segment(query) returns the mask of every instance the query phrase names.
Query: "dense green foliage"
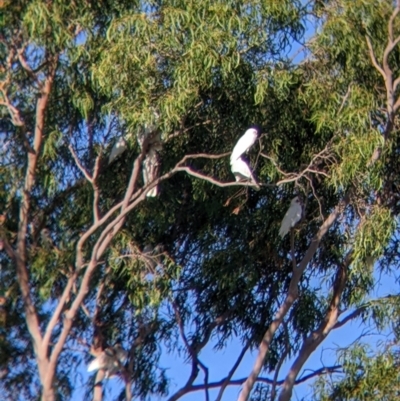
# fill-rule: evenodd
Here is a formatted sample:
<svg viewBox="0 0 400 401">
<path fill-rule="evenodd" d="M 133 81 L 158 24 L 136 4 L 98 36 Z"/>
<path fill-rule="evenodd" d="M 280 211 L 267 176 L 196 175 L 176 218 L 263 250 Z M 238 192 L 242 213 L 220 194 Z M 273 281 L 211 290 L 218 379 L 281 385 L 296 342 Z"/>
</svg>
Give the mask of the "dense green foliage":
<svg viewBox="0 0 400 401">
<path fill-rule="evenodd" d="M 399 295 L 375 299 L 380 273 L 396 280 L 399 261 L 399 237 L 400 185 L 398 101 L 400 15 L 393 0 L 341 0 L 306 2 L 285 0 L 168 1 L 0 1 L 0 278 L 0 388 L 6 399 L 72 399 L 79 372 L 97 350 L 119 342 L 130 352 L 122 378 L 134 397 L 170 396 L 173 401 L 189 392 L 202 369 L 201 350 L 208 344 L 214 345 L 216 353 L 234 340 L 246 348 L 256 350 L 289 295 L 294 297 L 274 332 L 262 365 L 264 374 L 276 378 L 283 362 L 310 357 L 307 345 L 356 318 L 389 337 L 369 352 L 360 344 L 338 356 L 339 370 L 315 380 L 315 399 L 395 400 L 398 396 L 398 349 Z M 239 136 L 254 121 L 262 125 L 264 134 L 248 154 L 262 187 L 260 191 L 234 183 L 228 157 Z M 146 199 L 141 170 L 145 153 L 137 142 L 138 133 L 148 124 L 155 124 L 162 138 L 160 196 Z M 180 393 L 171 394 L 167 369 L 158 362 L 164 351 L 187 358 L 187 384 Z M 282 240 L 278 235 L 280 223 L 295 193 L 302 197 L 305 213 L 299 224 Z M 260 383 L 252 395 L 253 399 L 274 399 L 282 383 Z M 121 137 L 125 137 L 128 149 L 108 166 L 111 147 Z M 307 30 L 313 31 L 300 62 L 293 61 L 293 45 L 304 42 Z M 93 396 L 94 376 L 85 383 L 87 399 Z M 120 398 L 129 393 L 119 381 Z M 282 387 L 292 394 L 286 379 Z"/>
</svg>

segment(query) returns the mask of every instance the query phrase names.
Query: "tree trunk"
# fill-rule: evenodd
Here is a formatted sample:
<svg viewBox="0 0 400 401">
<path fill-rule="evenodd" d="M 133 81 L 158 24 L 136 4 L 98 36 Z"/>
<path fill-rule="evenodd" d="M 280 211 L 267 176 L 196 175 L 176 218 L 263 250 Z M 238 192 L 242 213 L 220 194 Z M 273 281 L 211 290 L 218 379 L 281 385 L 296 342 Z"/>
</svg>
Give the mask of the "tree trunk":
<svg viewBox="0 0 400 401">
<path fill-rule="evenodd" d="M 55 372 L 55 365 L 50 363 L 50 361 L 45 357 L 41 357 L 44 355 L 40 355 L 45 351 L 41 348 L 39 348 L 39 352 L 37 357 L 37 361 L 39 372 L 40 381 L 42 385 L 42 394 L 41 401 L 55 401 L 55 393 L 53 385 Z"/>
<path fill-rule="evenodd" d="M 48 388 L 43 388 L 42 395 L 41 401 L 54 401 L 55 399 L 55 394 L 54 389 L 52 386 Z"/>
</svg>

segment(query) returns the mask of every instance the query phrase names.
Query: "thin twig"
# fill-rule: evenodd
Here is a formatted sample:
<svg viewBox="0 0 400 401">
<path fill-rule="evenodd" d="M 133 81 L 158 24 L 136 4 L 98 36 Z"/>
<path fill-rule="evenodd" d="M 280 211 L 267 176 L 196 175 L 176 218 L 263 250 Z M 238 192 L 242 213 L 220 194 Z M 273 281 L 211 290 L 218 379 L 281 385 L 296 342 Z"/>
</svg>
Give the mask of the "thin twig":
<svg viewBox="0 0 400 401">
<path fill-rule="evenodd" d="M 93 179 L 90 175 L 89 173 L 81 163 L 76 153 L 71 144 L 68 147 L 74 159 L 76 164 L 79 169 L 84 175 L 87 180 L 92 184 L 93 183 Z"/>
<path fill-rule="evenodd" d="M 244 346 L 235 363 L 229 372 L 227 376 L 222 384 L 217 397 L 215 401 L 221 401 L 223 394 L 225 390 L 232 378 L 234 374 L 241 362 L 246 353 L 250 346 L 250 341 L 248 341 L 245 346 Z"/>
</svg>

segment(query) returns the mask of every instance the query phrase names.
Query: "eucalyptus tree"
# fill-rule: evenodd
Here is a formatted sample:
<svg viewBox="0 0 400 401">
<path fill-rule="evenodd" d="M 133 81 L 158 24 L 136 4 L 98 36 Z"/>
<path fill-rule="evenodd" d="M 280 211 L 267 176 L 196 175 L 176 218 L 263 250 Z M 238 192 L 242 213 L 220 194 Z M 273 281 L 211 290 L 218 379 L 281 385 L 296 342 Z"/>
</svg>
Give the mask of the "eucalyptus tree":
<svg viewBox="0 0 400 401">
<path fill-rule="evenodd" d="M 17 390 L 28 400 L 41 393 L 44 400 L 71 398 L 81 366 L 110 346 L 120 343 L 128 352 L 128 363 L 120 368 L 126 398 L 168 394 L 168 376 L 158 360 L 162 351 L 185 354 L 190 365 L 185 385 L 167 398 L 174 401 L 193 391 L 203 390 L 208 401 L 210 389 L 217 388 L 219 401 L 228 385 L 243 384 L 239 400 L 248 399 L 256 382 L 265 383 L 252 396 L 273 399 L 288 400 L 308 357 L 330 333 L 356 318 L 373 316 L 382 327 L 397 310 L 397 296 L 371 301 L 367 299 L 374 286 L 373 262 L 383 255 L 381 262 L 390 272 L 396 265 L 397 151 L 397 6 L 388 1 L 344 0 L 310 3 L 264 0 L 237 1 L 95 2 L 38 1 L 2 2 L 1 43 L 1 210 L 2 314 L 2 389 L 11 400 Z M 230 170 L 229 155 L 238 138 L 251 123 L 262 124 L 265 134 L 249 154 L 262 189 L 255 192 L 249 184 L 235 182 Z M 243 347 L 233 368 L 217 383 L 208 381 L 209 368 L 202 360 L 201 351 L 212 341 L 221 349 L 234 337 Z M 137 140 L 150 125 L 161 139 L 159 177 L 148 184 L 141 177 L 149 146 Z M 312 14 L 321 27 L 306 46 L 309 55 L 296 66 L 287 55 L 291 44 L 302 39 L 304 18 Z M 295 193 L 303 199 L 305 215 L 284 241 L 278 238 L 279 225 Z M 248 350 L 258 348 L 258 354 L 248 378 L 234 380 L 235 371 Z M 102 400 L 103 370 L 87 383 L 87 396 Z M 354 375 L 350 364 L 341 364 L 318 370 L 308 378 L 333 372 Z M 109 164 L 110 148 L 123 138 L 128 148 Z M 283 380 L 278 379 L 282 363 L 294 360 Z M 330 284 L 321 292 L 313 283 L 322 278 Z M 145 195 L 158 185 L 160 194 L 152 199 Z M 261 372 L 273 372 L 272 378 L 260 377 Z M 321 383 L 321 397 L 330 390 Z"/>
<path fill-rule="evenodd" d="M 183 238 L 179 224 L 172 224 L 168 206 L 181 201 L 179 196 L 168 199 L 168 192 L 176 192 L 182 180 L 172 176 L 185 173 L 197 178 L 183 181 L 184 186 L 193 186 L 193 197 L 204 196 L 194 165 L 203 166 L 199 157 L 212 161 L 204 167 L 204 173 L 218 169 L 219 179 L 202 174 L 203 179 L 224 187 L 246 187 L 228 179 L 228 170 L 222 161 L 224 154 L 210 155 L 206 152 L 229 151 L 238 131 L 263 113 L 254 101 L 258 83 L 266 79 L 252 70 L 266 58 L 276 60 L 291 36 L 301 33 L 298 5 L 287 2 L 283 8 L 268 2 L 191 4 L 184 2 L 71 2 L 2 2 L 1 33 L 2 190 L 1 197 L 2 284 L 7 316 L 2 344 L 10 358 L 3 362 L 9 366 L 1 387 L 11 399 L 16 388 L 27 398 L 33 398 L 40 390 L 45 400 L 70 396 L 76 376 L 72 373 L 83 356 L 75 350 L 88 348 L 93 342 L 92 353 L 105 348 L 108 342 L 125 339 L 125 346 L 130 346 L 131 360 L 123 373 L 128 398 L 132 389 L 139 394 L 165 391 L 165 378 L 157 366 L 157 342 L 173 333 L 172 320 L 160 321 L 156 307 L 169 297 L 179 269 L 173 255 L 168 256 L 168 243 L 163 244 L 163 271 L 159 273 L 143 251 L 156 233 L 174 230 Z M 160 120 L 157 124 L 164 143 L 163 175 L 144 187 L 139 174 L 146 150 L 137 148 L 136 135 L 152 117 L 153 108 L 159 110 Z M 147 191 L 171 178 L 171 189 L 165 188 L 166 208 L 156 215 L 144 201 Z M 122 136 L 130 137 L 127 155 L 106 167 L 107 145 Z M 198 200 L 197 207 L 212 211 L 211 207 Z M 27 330 L 20 327 L 21 318 L 25 319 Z M 95 398 L 101 397 L 96 385 Z"/>
</svg>

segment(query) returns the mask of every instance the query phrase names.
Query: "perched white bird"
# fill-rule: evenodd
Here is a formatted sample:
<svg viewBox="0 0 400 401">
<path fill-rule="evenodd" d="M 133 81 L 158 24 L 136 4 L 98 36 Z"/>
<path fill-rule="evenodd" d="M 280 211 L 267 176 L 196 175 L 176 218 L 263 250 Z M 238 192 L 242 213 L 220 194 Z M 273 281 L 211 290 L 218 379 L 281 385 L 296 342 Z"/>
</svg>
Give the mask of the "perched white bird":
<svg viewBox="0 0 400 401">
<path fill-rule="evenodd" d="M 243 136 L 239 139 L 234 148 L 232 152 L 230 160 L 231 160 L 231 164 L 242 156 L 245 152 L 249 150 L 251 146 L 253 146 L 256 141 L 261 134 L 261 127 L 258 125 L 251 125 L 246 131 Z"/>
<path fill-rule="evenodd" d="M 98 356 L 93 360 L 89 363 L 87 371 L 89 372 L 96 371 L 102 369 L 105 371 L 105 377 L 109 378 L 121 371 L 121 369 L 126 362 L 128 357 L 128 354 L 126 350 L 124 350 L 120 344 L 116 344 L 115 346 L 107 348 Z"/>
<path fill-rule="evenodd" d="M 260 185 L 258 185 L 248 164 L 242 157 L 239 157 L 239 158 L 233 161 L 231 161 L 231 170 L 235 177 L 236 181 L 241 182 L 250 181 L 253 185 L 254 183 L 258 189 Z"/>
<path fill-rule="evenodd" d="M 279 234 L 282 239 L 284 238 L 291 228 L 295 226 L 300 220 L 302 215 L 302 207 L 300 199 L 297 195 L 296 197 L 292 199 L 290 206 L 283 219 L 280 227 Z"/>
<path fill-rule="evenodd" d="M 145 185 L 149 184 L 159 177 L 161 163 L 159 151 L 162 151 L 162 141 L 160 132 L 157 131 L 157 123 L 160 116 L 153 108 L 154 122 L 147 124 L 138 132 L 137 139 L 142 150 L 144 145 L 146 148 L 146 156 L 142 164 L 142 172 L 144 184 Z M 158 194 L 158 186 L 156 186 L 146 193 L 146 197 L 156 197 Z"/>
<path fill-rule="evenodd" d="M 143 163 L 143 176 L 144 186 L 158 178 L 160 169 L 160 156 L 158 152 L 154 147 L 150 147 L 150 148 Z M 158 194 L 158 186 L 154 186 L 151 190 L 147 192 L 146 197 L 156 197 Z"/>
<path fill-rule="evenodd" d="M 120 137 L 114 144 L 108 159 L 108 164 L 110 164 L 120 155 L 127 149 L 127 145 L 125 139 L 122 137 Z"/>
</svg>

